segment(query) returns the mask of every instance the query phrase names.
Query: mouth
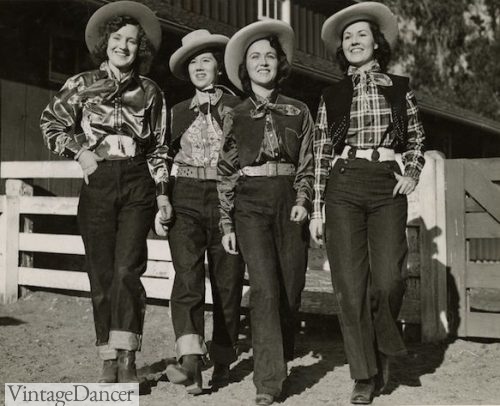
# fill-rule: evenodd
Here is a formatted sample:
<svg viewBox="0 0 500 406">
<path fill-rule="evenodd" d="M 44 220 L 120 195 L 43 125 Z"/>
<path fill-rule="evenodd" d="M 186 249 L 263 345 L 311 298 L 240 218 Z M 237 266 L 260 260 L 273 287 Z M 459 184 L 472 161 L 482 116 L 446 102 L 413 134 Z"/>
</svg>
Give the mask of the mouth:
<svg viewBox="0 0 500 406">
<path fill-rule="evenodd" d="M 205 74 L 207 73 L 196 73 L 195 76 L 197 79 L 205 79 L 207 75 Z"/>
<path fill-rule="evenodd" d="M 364 51 L 364 49 L 362 48 L 355 47 L 357 48 L 352 48 L 350 51 L 350 53 L 360 53 Z"/>
<path fill-rule="evenodd" d="M 128 57 L 129 55 L 128 53 L 121 51 L 114 51 L 115 54 L 120 57 Z"/>
</svg>

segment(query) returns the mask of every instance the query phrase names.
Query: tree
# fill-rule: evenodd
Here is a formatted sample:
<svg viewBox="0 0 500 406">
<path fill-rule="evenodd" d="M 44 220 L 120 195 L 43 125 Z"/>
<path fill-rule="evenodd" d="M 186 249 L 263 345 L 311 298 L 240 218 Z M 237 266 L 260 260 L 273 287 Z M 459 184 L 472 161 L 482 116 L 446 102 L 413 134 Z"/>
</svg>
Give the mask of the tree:
<svg viewBox="0 0 500 406">
<path fill-rule="evenodd" d="M 395 51 L 394 62 L 394 70 L 411 75 L 413 87 L 423 92 L 500 121 L 500 45 L 500 0 L 421 0 L 417 1 L 397 0 L 381 0 L 398 15 L 401 32 L 401 41 Z"/>
</svg>

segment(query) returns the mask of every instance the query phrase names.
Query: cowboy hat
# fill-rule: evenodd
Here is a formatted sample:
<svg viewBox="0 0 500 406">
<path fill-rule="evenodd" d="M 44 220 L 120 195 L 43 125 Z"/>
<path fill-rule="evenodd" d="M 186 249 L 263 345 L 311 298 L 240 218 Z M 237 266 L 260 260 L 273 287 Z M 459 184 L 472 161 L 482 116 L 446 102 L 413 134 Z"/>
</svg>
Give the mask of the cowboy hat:
<svg viewBox="0 0 500 406">
<path fill-rule="evenodd" d="M 342 34 L 346 27 L 351 24 L 358 21 L 367 21 L 376 23 L 391 47 L 395 44 L 398 34 L 398 26 L 396 17 L 387 6 L 377 2 L 370 1 L 356 4 L 343 9 L 329 17 L 322 26 L 321 37 L 328 49 L 335 54 L 342 41 Z"/>
<path fill-rule="evenodd" d="M 294 32 L 291 26 L 287 23 L 279 20 L 271 19 L 264 20 L 252 23 L 241 29 L 233 35 L 227 45 L 225 55 L 225 66 L 228 78 L 239 90 L 244 90 L 238 74 L 240 65 L 244 60 L 248 47 L 255 41 L 271 36 L 276 36 L 284 52 L 289 63 L 292 64 L 294 45 Z"/>
<path fill-rule="evenodd" d="M 160 49 L 162 32 L 160 24 L 156 16 L 153 11 L 143 4 L 132 1 L 123 0 L 109 3 L 96 10 L 89 20 L 86 27 L 85 36 L 87 47 L 92 53 L 100 39 L 100 29 L 109 19 L 118 16 L 128 16 L 133 18 L 137 21 L 144 31 L 147 37 L 153 46 L 156 52 Z"/>
<path fill-rule="evenodd" d="M 182 80 L 188 80 L 187 73 L 185 67 L 186 62 L 200 51 L 206 49 L 217 48 L 224 49 L 229 40 L 229 38 L 223 35 L 215 34 L 211 34 L 207 29 L 199 29 L 189 33 L 182 38 L 182 46 L 177 50 L 172 55 L 169 61 L 169 67 L 174 76 Z"/>
</svg>

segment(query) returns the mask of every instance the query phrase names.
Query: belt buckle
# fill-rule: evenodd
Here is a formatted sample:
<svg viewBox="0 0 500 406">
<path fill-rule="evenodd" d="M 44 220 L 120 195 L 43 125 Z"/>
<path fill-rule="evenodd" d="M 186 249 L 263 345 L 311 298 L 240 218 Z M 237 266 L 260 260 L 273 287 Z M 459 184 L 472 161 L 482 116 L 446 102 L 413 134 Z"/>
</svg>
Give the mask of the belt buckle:
<svg viewBox="0 0 500 406">
<path fill-rule="evenodd" d="M 197 167 L 197 174 L 198 179 L 202 180 L 206 180 L 206 175 L 205 168 L 203 167 Z"/>
<path fill-rule="evenodd" d="M 376 148 L 374 149 L 373 150 L 371 156 L 371 161 L 376 162 L 378 162 L 380 158 L 380 153 Z"/>
<path fill-rule="evenodd" d="M 272 177 L 277 176 L 278 172 L 277 163 L 269 163 L 269 162 L 265 165 L 267 166 L 266 170 L 267 174 L 268 177 Z"/>
<path fill-rule="evenodd" d="M 349 159 L 354 159 L 356 158 L 357 148 L 358 147 L 351 147 L 348 151 L 348 153 L 347 154 Z"/>
</svg>

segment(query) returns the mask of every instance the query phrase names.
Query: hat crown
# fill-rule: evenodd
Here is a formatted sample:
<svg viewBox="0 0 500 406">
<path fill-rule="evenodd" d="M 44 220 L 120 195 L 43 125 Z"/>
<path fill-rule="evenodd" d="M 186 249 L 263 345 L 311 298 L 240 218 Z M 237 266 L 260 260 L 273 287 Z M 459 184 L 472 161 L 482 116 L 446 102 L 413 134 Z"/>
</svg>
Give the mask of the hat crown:
<svg viewBox="0 0 500 406">
<path fill-rule="evenodd" d="M 188 46 L 192 43 L 196 41 L 200 41 L 203 38 L 205 38 L 212 35 L 208 30 L 204 29 L 199 29 L 186 34 L 182 39 L 182 46 Z"/>
</svg>

